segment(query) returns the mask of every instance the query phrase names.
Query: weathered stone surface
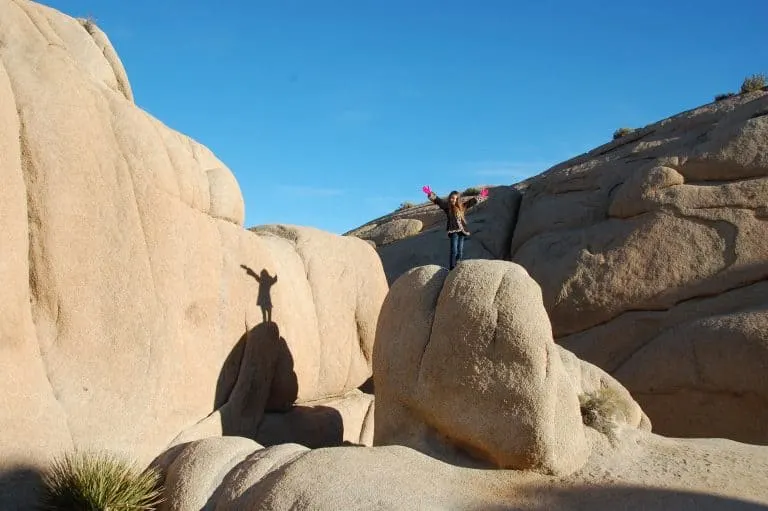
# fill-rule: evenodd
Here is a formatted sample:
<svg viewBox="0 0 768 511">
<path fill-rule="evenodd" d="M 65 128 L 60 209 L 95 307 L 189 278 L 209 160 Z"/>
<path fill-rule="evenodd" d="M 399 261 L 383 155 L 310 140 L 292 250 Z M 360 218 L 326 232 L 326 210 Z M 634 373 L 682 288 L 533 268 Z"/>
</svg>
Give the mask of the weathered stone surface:
<svg viewBox="0 0 768 511">
<path fill-rule="evenodd" d="M 382 307 L 374 355 L 374 371 L 377 399 L 374 441 L 375 445 L 400 444 L 455 462 L 468 455 L 501 468 L 530 469 L 555 473 L 570 473 L 584 465 L 589 452 L 579 407 L 579 400 L 571 377 L 562 363 L 541 299 L 539 287 L 519 265 L 501 261 L 465 261 L 450 273 L 436 266 L 419 267 L 404 275 L 394 283 Z"/>
<path fill-rule="evenodd" d="M 256 234 L 243 230 L 243 199 L 233 174 L 206 147 L 170 129 L 135 106 L 123 68 L 103 33 L 49 8 L 27 1 L 0 0 L 0 177 L 0 231 L 3 235 L 0 281 L 0 474 L 21 467 L 38 468 L 67 448 L 110 448 L 146 463 L 173 441 L 224 433 L 254 437 L 264 411 L 343 394 L 361 385 L 371 374 L 370 360 L 378 310 L 388 287 L 376 252 L 363 241 L 308 229 L 285 227 L 292 240 L 266 233 Z M 255 277 L 265 271 L 278 281 L 260 284 Z M 0 495 L 5 493 L 6 478 L 0 476 Z"/>
<path fill-rule="evenodd" d="M 622 425 L 647 431 L 651 431 L 651 423 L 648 417 L 624 386 L 614 378 L 596 366 L 580 359 L 570 352 L 558 345 L 559 355 L 564 368 L 569 375 L 573 390 L 580 399 L 586 397 L 600 395 L 607 390 L 613 408 L 621 413 L 617 416 L 610 419 L 615 425 Z M 582 409 L 582 419 L 584 414 Z"/>
<path fill-rule="evenodd" d="M 416 235 L 423 229 L 423 221 L 414 219 L 395 219 L 381 225 L 377 225 L 365 230 L 357 235 L 359 238 L 372 241 L 377 246 L 381 246 Z"/>
<path fill-rule="evenodd" d="M 415 220 L 422 223 L 422 229 L 428 229 L 435 226 L 442 221 L 444 224 L 445 218 L 444 213 L 440 209 L 435 207 L 431 202 L 425 201 L 424 203 L 397 210 L 389 214 L 371 221 L 357 228 L 343 234 L 353 236 L 364 238 L 374 229 L 390 222 L 402 220 Z"/>
<path fill-rule="evenodd" d="M 164 495 L 165 500 L 160 507 L 160 511 L 175 511 L 208 509 L 209 500 L 221 485 L 226 475 L 246 458 L 263 447 L 249 439 L 236 436 L 214 437 L 180 445 L 164 453 L 153 464 L 164 471 L 164 484 L 167 489 Z"/>
<path fill-rule="evenodd" d="M 247 511 L 261 509 L 285 510 L 296 509 L 455 509 L 563 510 L 582 509 L 611 511 L 617 509 L 637 510 L 668 509 L 691 511 L 729 509 L 744 511 L 763 510 L 768 504 L 764 473 L 768 473 L 768 448 L 741 444 L 725 440 L 689 440 L 669 439 L 638 430 L 624 429 L 613 445 L 599 439 L 586 465 L 571 476 L 554 478 L 528 471 L 508 470 L 478 470 L 450 465 L 403 446 L 372 447 L 343 447 L 309 450 L 291 444 L 256 450 L 244 459 L 238 451 L 236 465 L 224 456 L 214 457 L 194 444 L 184 447 L 193 453 L 185 470 L 173 465 L 168 474 L 168 495 L 185 495 L 179 502 L 207 502 L 211 509 Z M 198 511 L 200 507 L 179 505 L 170 509 L 181 511 Z M 223 482 L 217 489 L 210 489 L 209 481 L 220 478 Z M 207 466 L 207 460 L 218 460 L 218 466 Z M 196 472 L 198 466 L 205 466 L 208 474 Z"/>
<path fill-rule="evenodd" d="M 642 129 L 635 140 L 614 142 L 554 168 L 528 182 L 512 244 L 513 260 L 526 267 L 541 287 L 558 343 L 615 375 L 633 394 L 652 419 L 656 432 L 678 436 L 716 436 L 768 444 L 764 423 L 768 406 L 768 379 L 743 375 L 764 375 L 768 367 L 768 342 L 764 329 L 754 327 L 768 321 L 768 300 L 756 290 L 768 276 L 768 242 L 763 235 L 768 217 L 768 95 L 758 92 L 705 106 Z"/>
<path fill-rule="evenodd" d="M 557 343 L 617 376 L 636 397 L 653 420 L 655 431 L 676 436 L 714 436 L 768 444 L 768 433 L 758 425 L 768 420 L 768 388 L 763 381 L 752 379 L 750 389 L 727 378 L 710 379 L 703 374 L 685 380 L 676 375 L 672 357 L 683 357 L 688 365 L 716 368 L 717 373 L 766 374 L 766 336 L 717 326 L 730 314 L 766 314 L 768 300 L 757 292 L 768 278 L 768 239 L 765 235 L 768 205 L 768 93 L 758 91 L 706 105 L 650 125 L 554 167 L 513 187 L 523 197 L 519 207 L 494 208 L 491 225 L 508 225 L 509 232 L 490 235 L 496 242 L 512 239 L 505 250 L 492 249 L 487 237 L 480 244 L 468 242 L 469 257 L 510 259 L 523 266 L 540 285 Z M 448 265 L 448 243 L 437 225 L 434 230 L 378 248 L 389 281 L 417 266 L 431 264 Z M 706 358 L 711 351 L 699 349 L 701 335 L 728 348 L 734 357 Z M 658 375 L 663 384 L 639 376 L 647 370 L 630 359 L 641 356 L 649 374 Z M 743 366 L 728 366 L 734 359 L 745 360 Z M 495 194 L 493 190 L 486 211 L 490 214 Z M 643 347 L 652 345 L 655 359 Z M 376 221 L 386 226 L 387 217 Z"/>
</svg>

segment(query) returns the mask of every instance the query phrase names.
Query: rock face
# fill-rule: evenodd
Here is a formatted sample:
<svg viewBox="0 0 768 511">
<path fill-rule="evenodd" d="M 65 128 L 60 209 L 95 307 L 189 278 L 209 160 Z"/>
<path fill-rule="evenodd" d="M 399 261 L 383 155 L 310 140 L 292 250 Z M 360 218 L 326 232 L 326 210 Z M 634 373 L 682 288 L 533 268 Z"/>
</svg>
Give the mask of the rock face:
<svg viewBox="0 0 768 511">
<path fill-rule="evenodd" d="M 373 242 L 375 246 L 385 245 L 420 233 L 423 227 L 423 221 L 411 218 L 395 219 L 379 226 L 372 225 L 362 231 L 357 237 Z"/>
<path fill-rule="evenodd" d="M 374 374 L 377 398 L 374 445 L 400 444 L 457 463 L 466 463 L 465 458 L 473 457 L 500 468 L 532 469 L 547 473 L 568 474 L 582 467 L 589 454 L 579 403 L 582 379 L 593 389 L 599 385 L 599 378 L 583 378 L 579 361 L 572 355 L 564 366 L 559 347 L 555 345 L 539 287 L 519 265 L 501 261 L 466 261 L 450 273 L 436 266 L 421 267 L 408 272 L 394 283 L 382 307 L 374 353 Z M 644 418 L 639 407 L 624 390 L 631 411 L 627 419 L 633 427 L 640 425 Z"/>
<path fill-rule="evenodd" d="M 0 508 L 8 509 L 5 474 L 20 467 L 38 468 L 63 448 L 110 448 L 147 462 L 174 440 L 226 433 L 255 437 L 264 411 L 285 411 L 291 404 L 346 395 L 369 378 L 377 315 L 388 287 L 377 255 L 365 242 L 308 229 L 284 227 L 257 234 L 243 230 L 243 200 L 232 173 L 207 148 L 170 129 L 135 106 L 124 71 L 105 35 L 96 28 L 29 1 L 0 0 L 0 195 L 0 232 L 4 233 L 0 266 L 0 463 Z"/>
<path fill-rule="evenodd" d="M 214 438 L 185 445 L 167 454 L 157 465 L 165 468 L 168 502 L 162 510 L 193 511 L 208 509 L 241 511 L 306 509 L 321 510 L 354 509 L 483 509 L 544 511 L 583 509 L 612 511 L 616 509 L 639 511 L 662 509 L 690 511 L 715 510 L 760 511 L 768 506 L 764 474 L 768 472 L 768 448 L 741 444 L 725 440 L 687 440 L 669 439 L 638 430 L 624 430 L 615 446 L 598 442 L 585 467 L 568 477 L 548 477 L 533 472 L 510 470 L 478 470 L 447 464 L 403 446 L 369 447 L 341 447 L 311 450 L 292 444 L 263 448 L 253 442 L 226 438 Z"/>
<path fill-rule="evenodd" d="M 625 384 L 653 420 L 655 430 L 668 435 L 728 437 L 749 442 L 768 443 L 768 431 L 762 426 L 768 419 L 768 329 L 768 300 L 765 286 L 768 275 L 768 243 L 762 234 L 768 226 L 768 94 L 759 92 L 708 105 L 652 125 L 551 170 L 530 181 L 524 195 L 512 246 L 513 260 L 525 266 L 541 287 L 559 344 L 608 371 Z"/>
<path fill-rule="evenodd" d="M 167 494 L 173 502 L 162 509 L 178 511 L 198 511 L 205 502 L 209 509 L 246 511 L 264 509 L 278 510 L 301 509 L 485 509 L 542 511 L 583 509 L 611 511 L 617 509 L 639 511 L 662 509 L 691 511 L 714 510 L 760 511 L 768 505 L 764 474 L 768 471 L 768 448 L 741 444 L 725 440 L 687 440 L 669 439 L 638 430 L 625 430 L 615 447 L 600 443 L 581 470 L 565 478 L 547 477 L 533 472 L 509 470 L 477 470 L 447 464 L 408 448 L 399 446 L 365 448 L 345 447 L 311 450 L 295 445 L 284 445 L 263 449 L 253 442 L 250 448 L 225 437 L 187 444 L 178 452 L 169 453 L 160 465 L 168 467 Z"/>
<path fill-rule="evenodd" d="M 475 240 L 490 248 L 489 238 L 505 248 L 480 252 L 478 244 L 467 250 L 469 258 L 507 258 L 523 266 L 540 285 L 556 342 L 615 376 L 631 391 L 654 422 L 654 431 L 675 436 L 725 437 L 748 442 L 768 443 L 768 378 L 768 336 L 764 327 L 768 305 L 768 243 L 765 236 L 768 205 L 768 93 L 754 92 L 706 105 L 640 129 L 508 189 L 522 198 L 517 209 L 515 199 L 502 207 L 495 191 L 475 215 L 487 216 Z M 437 229 L 378 248 L 389 281 L 422 264 L 447 265 L 447 242 Z"/>
</svg>

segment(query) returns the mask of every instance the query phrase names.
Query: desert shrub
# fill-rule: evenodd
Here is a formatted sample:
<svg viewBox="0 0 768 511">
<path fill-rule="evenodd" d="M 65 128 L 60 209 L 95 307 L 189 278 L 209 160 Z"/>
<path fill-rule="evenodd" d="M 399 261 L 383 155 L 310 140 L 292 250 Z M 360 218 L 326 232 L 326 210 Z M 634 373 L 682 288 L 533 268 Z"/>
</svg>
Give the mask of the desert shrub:
<svg viewBox="0 0 768 511">
<path fill-rule="evenodd" d="M 399 207 L 398 206 L 397 211 L 399 211 L 412 208 L 416 206 L 416 204 L 412 202 L 408 201 L 404 201 L 406 202 L 401 203 Z"/>
<path fill-rule="evenodd" d="M 161 496 L 160 475 L 155 469 L 139 470 L 132 464 L 109 453 L 93 453 L 76 452 L 65 454 L 63 458 L 57 458 L 43 477 L 42 509 L 62 511 L 76 510 L 99 511 L 103 510 L 116 511 L 144 511 L 155 510 L 162 500 Z"/>
<path fill-rule="evenodd" d="M 628 409 L 628 403 L 616 388 L 607 386 L 590 393 L 580 395 L 579 398 L 583 423 L 607 435 L 611 436 L 619 421 L 625 421 L 629 419 L 630 412 Z"/>
<path fill-rule="evenodd" d="M 634 129 L 625 127 L 623 127 L 616 130 L 613 135 L 613 139 L 615 140 L 623 137 L 627 135 L 628 135 L 634 131 Z"/>
<path fill-rule="evenodd" d="M 768 85 L 768 81 L 765 75 L 761 74 L 755 74 L 744 79 L 741 88 L 741 93 L 745 93 L 757 91 L 762 89 Z"/>
<path fill-rule="evenodd" d="M 477 187 L 469 187 L 463 191 L 461 195 L 466 195 L 470 196 L 479 194 L 481 190 Z"/>
<path fill-rule="evenodd" d="M 721 101 L 735 96 L 736 94 L 732 92 L 728 92 L 728 93 L 719 94 L 715 96 L 714 100 L 717 101 Z"/>
<path fill-rule="evenodd" d="M 96 23 L 96 19 L 90 15 L 85 18 L 78 18 L 78 20 L 83 27 L 89 34 L 94 35 L 97 24 Z"/>
</svg>

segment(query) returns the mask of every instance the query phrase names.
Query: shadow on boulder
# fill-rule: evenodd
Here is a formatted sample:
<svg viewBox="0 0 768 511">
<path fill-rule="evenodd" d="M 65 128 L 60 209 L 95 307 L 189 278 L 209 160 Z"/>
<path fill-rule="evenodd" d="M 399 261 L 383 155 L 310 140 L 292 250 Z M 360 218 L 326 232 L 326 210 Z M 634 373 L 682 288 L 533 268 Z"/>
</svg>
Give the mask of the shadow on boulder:
<svg viewBox="0 0 768 511">
<path fill-rule="evenodd" d="M 4 511 L 10 511 L 36 509 L 39 504 L 42 493 L 42 475 L 39 469 L 29 466 L 19 466 L 6 469 L 0 469 L 0 509 Z"/>
<path fill-rule="evenodd" d="M 240 339 L 225 362 L 218 381 L 215 406 L 221 412 L 222 434 L 226 436 L 241 436 L 252 439 L 265 446 L 287 443 L 297 443 L 312 448 L 338 446 L 343 444 L 344 430 L 343 420 L 339 411 L 327 406 L 304 406 L 295 404 L 298 392 L 298 382 L 290 349 L 275 323 L 260 323 Z"/>
<path fill-rule="evenodd" d="M 320 405 L 316 406 L 306 406 L 296 405 L 289 411 L 281 413 L 266 413 L 259 428 L 256 440 L 260 445 L 269 446 L 287 443 L 296 443 L 313 449 L 317 448 L 334 447 L 344 445 L 344 423 L 341 413 L 334 408 Z"/>
<path fill-rule="evenodd" d="M 218 379 L 214 407 L 221 412 L 222 435 L 243 436 L 254 440 L 265 411 L 289 411 L 298 396 L 298 381 L 294 369 L 294 361 L 286 341 L 280 334 L 279 327 L 272 322 L 258 324 L 239 340 L 225 361 Z"/>
<path fill-rule="evenodd" d="M 526 499 L 537 504 L 525 508 L 533 511 L 559 509 L 588 510 L 607 510 L 620 509 L 629 511 L 654 510 L 696 511 L 703 510 L 768 511 L 767 505 L 731 497 L 714 495 L 690 490 L 680 490 L 624 485 L 597 487 L 593 485 L 584 485 L 565 488 L 548 487 L 536 488 L 513 487 L 514 496 L 524 495 Z M 504 505 L 485 507 L 492 511 L 510 508 Z"/>
<path fill-rule="evenodd" d="M 214 405 L 214 409 L 221 412 L 222 434 L 226 436 L 240 436 L 252 439 L 266 446 L 284 443 L 297 443 L 311 447 L 323 447 L 343 445 L 344 427 L 341 414 L 331 407 L 294 405 L 298 395 L 298 380 L 294 368 L 294 360 L 286 340 L 281 336 L 279 326 L 272 321 L 272 308 L 271 289 L 278 281 L 277 275 L 273 276 L 265 269 L 258 273 L 245 265 L 241 265 L 247 275 L 255 279 L 260 285 L 256 303 L 262 310 L 264 321 L 252 329 L 238 341 L 225 361 L 218 379 Z"/>
</svg>

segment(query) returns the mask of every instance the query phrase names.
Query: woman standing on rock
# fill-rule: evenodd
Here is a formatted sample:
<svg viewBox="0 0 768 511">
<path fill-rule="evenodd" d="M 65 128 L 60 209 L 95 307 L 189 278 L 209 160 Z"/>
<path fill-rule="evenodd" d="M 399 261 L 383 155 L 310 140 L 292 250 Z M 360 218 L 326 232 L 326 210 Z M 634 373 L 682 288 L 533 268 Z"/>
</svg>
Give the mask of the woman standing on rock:
<svg viewBox="0 0 768 511">
<path fill-rule="evenodd" d="M 478 196 L 474 197 L 463 203 L 459 192 L 454 190 L 449 195 L 447 200 L 439 197 L 431 190 L 429 186 L 424 186 L 423 190 L 430 200 L 441 208 L 447 214 L 447 230 L 450 241 L 450 270 L 454 269 L 458 261 L 463 259 L 464 238 L 470 235 L 466 225 L 465 213 L 466 209 L 470 208 L 486 199 L 488 194 L 487 189 L 483 189 Z"/>
</svg>

